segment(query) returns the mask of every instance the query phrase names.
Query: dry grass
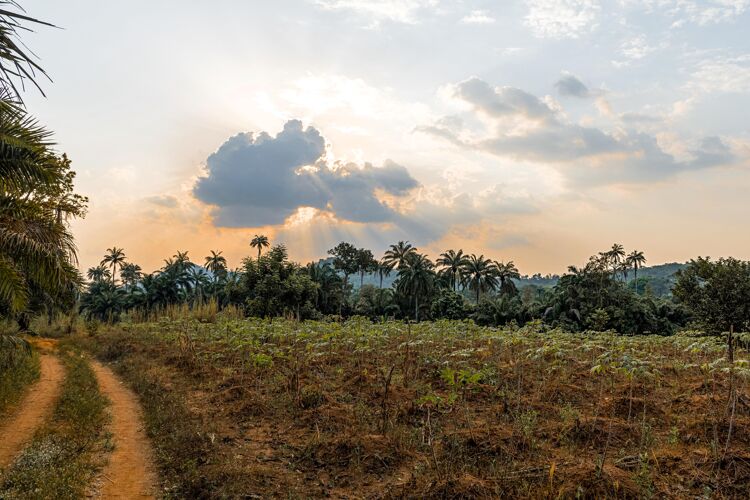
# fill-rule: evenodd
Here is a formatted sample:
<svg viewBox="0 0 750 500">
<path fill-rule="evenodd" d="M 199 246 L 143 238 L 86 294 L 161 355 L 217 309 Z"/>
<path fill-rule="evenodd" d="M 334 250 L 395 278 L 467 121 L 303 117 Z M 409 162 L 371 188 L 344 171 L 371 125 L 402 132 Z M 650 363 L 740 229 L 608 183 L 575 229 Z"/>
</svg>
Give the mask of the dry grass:
<svg viewBox="0 0 750 500">
<path fill-rule="evenodd" d="M 725 364 L 721 339 L 693 337 L 621 337 L 610 334 L 571 335 L 534 326 L 519 330 L 494 330 L 459 322 L 424 323 L 410 326 L 395 322 L 378 325 L 356 319 L 345 324 L 257 320 L 220 320 L 215 324 L 165 319 L 156 323 L 123 325 L 80 340 L 101 357 L 114 362 L 142 398 L 159 459 L 174 497 L 231 497 L 253 494 L 263 497 L 326 496 L 356 498 L 518 497 L 525 498 L 617 497 L 622 498 L 709 496 L 720 498 L 747 498 L 750 493 L 750 395 L 746 363 Z M 734 417 L 728 409 L 730 371 L 737 394 Z"/>
</svg>

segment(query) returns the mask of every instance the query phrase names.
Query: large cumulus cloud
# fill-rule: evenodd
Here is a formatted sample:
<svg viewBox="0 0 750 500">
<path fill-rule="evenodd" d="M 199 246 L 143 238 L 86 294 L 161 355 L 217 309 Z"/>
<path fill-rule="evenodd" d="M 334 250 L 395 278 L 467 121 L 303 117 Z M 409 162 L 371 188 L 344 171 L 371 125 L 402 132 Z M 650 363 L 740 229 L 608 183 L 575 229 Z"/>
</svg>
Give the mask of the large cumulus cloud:
<svg viewBox="0 0 750 500">
<path fill-rule="evenodd" d="M 299 120 L 289 120 L 275 138 L 264 132 L 258 134 L 242 133 L 229 138 L 217 151 L 208 157 L 206 175 L 198 179 L 193 190 L 196 198 L 215 207 L 213 214 L 215 225 L 231 227 L 252 227 L 281 224 L 300 207 L 311 207 L 333 213 L 337 218 L 354 222 L 377 223 L 398 220 L 399 214 L 381 200 L 378 193 L 401 197 L 419 185 L 404 167 L 388 160 L 381 168 L 367 164 L 363 167 L 351 164 L 331 165 L 325 161 L 325 138 L 313 127 L 304 128 Z"/>
</svg>

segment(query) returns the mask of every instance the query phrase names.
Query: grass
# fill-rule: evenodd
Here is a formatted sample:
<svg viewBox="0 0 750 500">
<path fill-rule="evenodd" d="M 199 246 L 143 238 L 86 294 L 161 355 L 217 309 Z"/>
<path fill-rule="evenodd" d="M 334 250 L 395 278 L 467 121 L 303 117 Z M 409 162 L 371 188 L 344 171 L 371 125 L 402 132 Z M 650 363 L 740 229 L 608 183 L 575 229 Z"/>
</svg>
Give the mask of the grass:
<svg viewBox="0 0 750 500">
<path fill-rule="evenodd" d="M 750 374 L 747 351 L 740 350 L 732 367 L 725 362 L 723 340 L 689 333 L 672 337 L 627 337 L 606 333 L 569 334 L 533 324 L 521 329 L 483 329 L 469 322 L 399 323 L 374 324 L 358 318 L 345 323 L 219 319 L 214 323 L 166 318 L 159 321 L 106 328 L 80 341 L 104 360 L 112 361 L 140 396 L 163 475 L 175 497 L 301 496 L 434 498 L 511 496 L 520 498 L 565 497 L 696 497 L 743 498 L 750 494 Z M 729 394 L 737 394 L 734 413 L 728 413 Z"/>
<path fill-rule="evenodd" d="M 0 488 L 0 498 L 43 499 L 74 499 L 83 497 L 102 461 L 102 450 L 107 447 L 108 437 L 104 429 L 107 421 L 105 410 L 107 401 L 99 392 L 94 374 L 85 359 L 78 353 L 64 350 L 61 355 L 67 373 L 60 399 L 55 408 L 53 416 L 35 435 L 31 443 L 5 472 Z"/>
<path fill-rule="evenodd" d="M 0 417 L 4 416 L 13 406 L 19 402 L 27 387 L 38 379 L 40 374 L 40 363 L 38 355 L 34 352 L 27 351 L 23 347 L 7 346 L 0 349 Z"/>
</svg>

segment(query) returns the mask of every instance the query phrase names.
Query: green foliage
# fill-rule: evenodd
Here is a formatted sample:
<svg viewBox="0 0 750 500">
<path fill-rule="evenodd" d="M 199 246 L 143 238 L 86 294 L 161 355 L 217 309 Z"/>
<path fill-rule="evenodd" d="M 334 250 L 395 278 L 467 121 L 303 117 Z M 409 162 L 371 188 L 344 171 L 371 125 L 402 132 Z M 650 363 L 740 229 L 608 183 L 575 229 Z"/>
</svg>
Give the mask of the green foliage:
<svg viewBox="0 0 750 500">
<path fill-rule="evenodd" d="M 468 318 L 471 309 L 462 295 L 450 289 L 441 289 L 432 302 L 430 312 L 433 319 L 438 319 L 461 320 Z"/>
<path fill-rule="evenodd" d="M 59 157 L 51 150 L 50 133 L 29 118 L 20 106 L 0 99 L 0 313 L 16 314 L 27 310 L 38 311 L 45 302 L 51 305 L 68 300 L 80 282 L 79 274 L 75 268 L 76 250 L 66 220 L 71 217 L 85 216 L 86 198 L 73 194 L 73 181 L 75 174 L 70 168 L 70 162 L 65 156 Z"/>
<path fill-rule="evenodd" d="M 434 265 L 425 255 L 414 253 L 408 257 L 400 268 L 398 274 L 398 279 L 396 287 L 399 292 L 409 296 L 413 299 L 414 305 L 414 316 L 416 321 L 419 321 L 420 305 L 420 299 L 423 299 L 422 305 L 428 305 L 427 299 L 435 287 L 435 278 Z"/>
<path fill-rule="evenodd" d="M 590 327 L 599 330 L 613 330 L 626 334 L 640 334 L 649 333 L 672 334 L 679 325 L 684 325 L 686 314 L 684 310 L 666 300 L 647 295 L 642 296 L 638 295 L 617 277 L 617 272 L 608 253 L 604 252 L 597 256 L 592 257 L 583 268 L 570 267 L 568 274 L 562 276 L 555 287 L 547 294 L 544 300 L 546 308 L 542 317 L 552 325 L 575 331 L 580 331 Z"/>
<path fill-rule="evenodd" d="M 387 289 L 377 288 L 371 285 L 365 285 L 357 291 L 354 309 L 355 314 L 367 317 L 373 320 L 390 317 L 394 317 L 400 311 L 399 306 L 395 303 L 393 290 Z"/>
<path fill-rule="evenodd" d="M 712 262 L 709 257 L 697 259 L 691 260 L 687 267 L 678 271 L 674 292 L 675 297 L 688 307 L 701 327 L 708 332 L 716 334 L 727 331 L 732 327 L 736 329 L 745 328 L 750 320 L 750 263 L 732 258 L 724 258 Z"/>
<path fill-rule="evenodd" d="M 261 317 L 268 317 L 292 315 L 298 318 L 310 317 L 313 311 L 317 295 L 317 284 L 295 263 L 289 261 L 285 247 L 277 245 L 258 260 L 246 259 L 244 263 L 244 270 L 241 281 L 246 310 L 249 315 Z"/>
<path fill-rule="evenodd" d="M 25 388 L 39 378 L 39 360 L 38 356 L 19 343 L 14 336 L 0 334 L 0 415 L 4 414 L 7 408 L 17 402 L 23 394 Z"/>
</svg>

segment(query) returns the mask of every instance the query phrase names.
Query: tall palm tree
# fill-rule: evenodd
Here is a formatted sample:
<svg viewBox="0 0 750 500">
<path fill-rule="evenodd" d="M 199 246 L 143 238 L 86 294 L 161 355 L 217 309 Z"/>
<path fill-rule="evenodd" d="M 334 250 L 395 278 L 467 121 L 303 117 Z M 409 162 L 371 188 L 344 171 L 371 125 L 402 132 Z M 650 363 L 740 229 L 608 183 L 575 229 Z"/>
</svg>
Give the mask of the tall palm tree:
<svg viewBox="0 0 750 500">
<path fill-rule="evenodd" d="M 111 278 L 113 286 L 116 281 L 116 273 L 118 266 L 120 269 L 124 265 L 126 258 L 125 254 L 123 249 L 115 246 L 109 248 L 105 251 L 107 252 L 101 262 L 101 265 L 108 265 L 112 268 L 112 273 Z"/>
<path fill-rule="evenodd" d="M 263 235 L 255 235 L 250 242 L 250 246 L 258 249 L 258 261 L 260 260 L 262 249 L 270 246 L 270 242 L 267 236 Z"/>
<path fill-rule="evenodd" d="M 12 314 L 23 310 L 28 303 L 32 289 L 41 290 L 53 296 L 78 280 L 79 275 L 74 266 L 76 262 L 76 249 L 73 238 L 63 218 L 58 216 L 57 198 L 69 190 L 64 184 L 66 174 L 59 159 L 51 149 L 51 134 L 29 117 L 20 105 L 9 100 L 9 96 L 0 90 L 0 301 L 5 302 Z M 0 14 L 0 61 L 7 56 L 3 52 L 2 16 Z M 5 68 L 0 71 L 0 81 L 4 72 Z"/>
<path fill-rule="evenodd" d="M 410 295 L 414 298 L 415 308 L 415 321 L 419 321 L 419 301 L 420 297 L 429 294 L 434 285 L 435 272 L 434 271 L 434 264 L 423 254 L 414 253 L 404 261 L 404 265 L 399 270 L 399 277 L 398 288 L 400 292 Z"/>
<path fill-rule="evenodd" d="M 494 264 L 495 264 L 497 276 L 500 282 L 500 287 L 501 291 L 510 291 L 511 293 L 515 293 L 515 286 L 511 280 L 514 279 L 520 279 L 520 273 L 512 260 L 505 263 L 496 260 Z"/>
<path fill-rule="evenodd" d="M 204 267 L 212 273 L 215 281 L 222 275 L 226 274 L 227 270 L 227 262 L 225 257 L 221 255 L 222 253 L 221 251 L 217 252 L 212 250 L 209 252 L 212 254 L 205 258 L 205 263 Z"/>
<path fill-rule="evenodd" d="M 638 292 L 638 288 L 637 273 L 639 268 L 642 268 L 646 261 L 643 251 L 633 250 L 627 257 L 626 261 L 631 265 L 634 271 L 635 291 L 636 295 Z"/>
<path fill-rule="evenodd" d="M 448 277 L 453 290 L 456 291 L 459 281 L 461 281 L 463 271 L 467 262 L 467 258 L 459 248 L 458 252 L 451 250 L 442 253 L 436 261 L 436 265 L 443 267 L 439 272 L 440 275 L 444 275 Z"/>
<path fill-rule="evenodd" d="M 605 253 L 608 258 L 613 270 L 613 278 L 616 278 L 617 273 L 620 268 L 620 264 L 625 256 L 626 254 L 623 245 L 615 243 L 609 251 Z"/>
<path fill-rule="evenodd" d="M 134 286 L 141 279 L 142 275 L 142 270 L 140 266 L 136 264 L 132 263 L 126 263 L 121 267 L 120 274 L 121 278 L 123 282 L 126 286 Z"/>
<path fill-rule="evenodd" d="M 464 280 L 470 289 L 476 292 L 476 303 L 479 303 L 481 292 L 485 292 L 491 290 L 495 290 L 498 285 L 498 279 L 496 269 L 494 265 L 490 259 L 485 259 L 483 255 L 478 256 L 471 254 L 468 258 L 464 268 Z"/>
<path fill-rule="evenodd" d="M 383 289 L 383 281 L 384 277 L 389 277 L 394 268 L 395 264 L 391 263 L 381 260 L 377 265 L 377 273 L 379 277 L 379 288 Z"/>
<path fill-rule="evenodd" d="M 400 241 L 396 244 L 392 244 L 388 250 L 386 251 L 382 260 L 389 264 L 393 264 L 395 268 L 400 270 L 411 256 L 417 253 L 417 249 L 408 242 Z"/>
</svg>

